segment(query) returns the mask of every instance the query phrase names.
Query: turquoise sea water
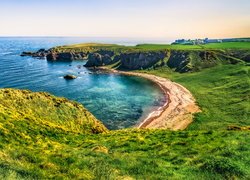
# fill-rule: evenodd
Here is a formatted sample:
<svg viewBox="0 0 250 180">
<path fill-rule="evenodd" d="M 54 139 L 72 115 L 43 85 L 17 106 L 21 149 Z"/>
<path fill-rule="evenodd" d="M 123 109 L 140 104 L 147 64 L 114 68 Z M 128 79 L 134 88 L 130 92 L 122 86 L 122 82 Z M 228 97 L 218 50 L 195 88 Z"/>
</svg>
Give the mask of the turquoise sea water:
<svg viewBox="0 0 250 180">
<path fill-rule="evenodd" d="M 34 51 L 43 48 L 49 48 L 58 45 L 86 42 L 90 42 L 90 39 L 72 38 L 0 38 L 0 88 L 9 88 L 28 89 L 34 91 L 44 91 L 73 100 L 77 101 L 82 104 L 110 129 L 117 129 L 130 127 L 137 124 L 153 110 L 164 104 L 166 100 L 160 88 L 152 82 L 143 78 L 113 74 L 90 74 L 91 71 L 82 66 L 87 62 L 85 61 L 63 62 L 56 62 L 52 63 L 45 60 L 30 58 L 32 57 L 20 57 L 21 51 Z M 67 81 L 62 77 L 66 74 L 76 74 L 79 78 L 71 81 Z M 106 42 L 109 43 L 132 44 L 135 42 Z"/>
</svg>

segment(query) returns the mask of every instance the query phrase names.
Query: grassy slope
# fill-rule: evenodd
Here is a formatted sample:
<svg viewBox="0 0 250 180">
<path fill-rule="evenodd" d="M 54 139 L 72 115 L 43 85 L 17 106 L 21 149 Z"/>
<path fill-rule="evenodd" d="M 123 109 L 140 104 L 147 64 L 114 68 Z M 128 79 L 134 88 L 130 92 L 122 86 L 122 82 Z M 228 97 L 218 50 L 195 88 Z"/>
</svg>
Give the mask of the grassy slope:
<svg viewBox="0 0 250 180">
<path fill-rule="evenodd" d="M 66 131 L 61 128 L 56 128 L 50 124 L 44 126 L 41 120 L 35 124 L 38 113 L 29 119 L 22 119 L 13 123 L 12 119 L 18 117 L 15 113 L 11 113 L 11 108 L 6 110 L 6 102 L 2 103 L 0 118 L 1 122 L 0 131 L 0 179 L 11 178 L 30 179 L 34 178 L 81 179 L 121 179 L 125 178 L 150 179 L 198 179 L 250 179 L 250 173 L 249 168 L 250 164 L 250 133 L 246 130 L 232 131 L 226 130 L 229 125 L 249 126 L 249 98 L 249 66 L 243 64 L 235 65 L 222 65 L 197 72 L 181 74 L 173 72 L 166 68 L 161 68 L 147 72 L 171 79 L 186 86 L 194 95 L 202 108 L 203 112 L 197 115 L 195 121 L 187 130 L 178 132 L 171 132 L 164 130 L 135 130 L 131 129 L 109 132 L 105 134 L 94 135 L 84 131 Z M 42 106 L 36 102 L 29 107 L 39 106 L 42 111 L 49 101 Z M 26 114 L 30 114 L 27 108 L 22 108 Z M 47 116 L 57 116 L 56 112 Z M 12 118 L 5 119 L 10 113 Z M 52 122 L 58 123 L 59 118 Z M 66 129 L 71 129 L 74 123 Z M 22 107 L 27 107 L 26 102 Z M 32 110 L 37 112 L 37 107 Z"/>
<path fill-rule="evenodd" d="M 198 116 L 196 120 L 191 126 L 189 130 L 177 132 L 171 132 L 164 130 L 136 130 L 130 129 L 126 130 L 114 131 L 103 134 L 95 135 L 87 134 L 83 131 L 68 131 L 49 125 L 44 128 L 43 123 L 34 123 L 34 121 L 18 121 L 12 124 L 12 119 L 7 120 L 1 119 L 2 125 L 0 129 L 1 136 L 0 143 L 0 178 L 22 178 L 26 179 L 38 178 L 101 179 L 132 178 L 143 179 L 147 178 L 152 179 L 164 179 L 167 177 L 174 179 L 186 178 L 193 179 L 201 178 L 206 179 L 214 179 L 231 178 L 246 179 L 250 178 L 249 166 L 250 158 L 250 145 L 249 141 L 250 135 L 249 131 L 232 131 L 226 130 L 228 125 L 236 124 L 241 126 L 249 125 L 249 120 L 247 120 L 246 112 L 243 108 L 250 108 L 246 101 L 239 101 L 247 97 L 246 78 L 246 71 L 248 67 L 241 65 L 223 65 L 197 73 L 183 74 L 173 73 L 166 69 L 161 69 L 149 72 L 159 75 L 170 78 L 185 85 L 193 92 L 202 107 L 203 113 Z"/>
<path fill-rule="evenodd" d="M 53 135 L 49 136 L 43 133 L 37 134 L 29 132 L 30 139 L 24 138 L 18 135 L 19 132 L 17 128 L 6 136 L 1 137 L 0 146 L 0 179 L 9 179 L 43 179 L 47 178 L 60 179 L 122 179 L 126 178 L 143 179 L 164 179 L 168 178 L 177 179 L 183 178 L 196 179 L 202 179 L 241 178 L 250 178 L 249 166 L 250 156 L 249 132 L 243 131 L 189 131 L 171 132 L 164 130 L 128 130 L 114 131 L 106 134 L 98 135 L 91 135 L 71 133 L 66 133 L 61 131 L 57 131 L 53 128 L 48 128 Z"/>
<path fill-rule="evenodd" d="M 200 71 L 202 72 L 179 74 L 181 73 L 176 73 L 166 68 L 161 68 L 156 70 L 146 71 L 145 72 L 168 78 L 183 85 L 190 90 L 195 97 L 197 101 L 203 112 L 197 115 L 194 122 L 188 129 L 197 130 L 222 129 L 226 129 L 228 125 L 234 124 L 237 125 L 250 125 L 250 106 L 249 102 L 250 98 L 250 80 L 249 73 L 250 67 L 243 64 L 238 64 L 236 65 L 222 65 L 207 69 Z"/>
<path fill-rule="evenodd" d="M 8 135 L 9 131 L 15 129 L 15 127 L 23 127 L 22 131 L 27 134 L 22 137 L 28 138 L 29 127 L 32 126 L 36 134 L 44 130 L 46 131 L 47 127 L 54 128 L 59 131 L 78 133 L 84 132 L 85 133 L 93 133 L 104 132 L 106 129 L 102 123 L 100 122 L 81 105 L 75 102 L 70 101 L 64 98 L 57 98 L 49 94 L 45 93 L 32 93 L 29 91 L 25 91 L 9 89 L 0 89 L 0 129 L 4 134 Z"/>
</svg>

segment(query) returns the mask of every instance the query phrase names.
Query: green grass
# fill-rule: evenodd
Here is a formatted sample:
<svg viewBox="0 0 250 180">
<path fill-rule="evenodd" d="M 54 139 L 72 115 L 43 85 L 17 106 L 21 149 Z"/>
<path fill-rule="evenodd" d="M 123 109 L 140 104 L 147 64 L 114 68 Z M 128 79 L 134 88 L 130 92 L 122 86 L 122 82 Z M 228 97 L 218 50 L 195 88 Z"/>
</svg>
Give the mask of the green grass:
<svg viewBox="0 0 250 180">
<path fill-rule="evenodd" d="M 171 79 L 186 86 L 195 96 L 203 112 L 198 114 L 188 130 L 173 132 L 166 130 L 142 130 L 130 129 L 115 131 L 109 131 L 103 134 L 92 134 L 91 128 L 96 120 L 81 107 L 73 108 L 78 106 L 76 103 L 42 93 L 32 93 L 28 91 L 10 90 L 1 90 L 0 102 L 0 179 L 131 179 L 176 179 L 250 179 L 249 167 L 250 157 L 249 127 L 250 123 L 248 118 L 249 106 L 249 77 L 248 73 L 249 67 L 243 64 L 235 65 L 222 65 L 195 73 L 187 73 L 183 74 L 175 73 L 165 67 L 147 72 Z M 77 127 L 77 120 L 72 119 L 69 124 L 70 117 L 82 112 L 86 115 L 81 117 L 84 121 L 82 130 Z M 91 117 L 91 126 L 87 125 L 86 117 Z M 58 115 L 57 107 L 59 102 L 59 109 L 63 108 Z M 98 123 L 98 129 L 102 126 Z"/>
<path fill-rule="evenodd" d="M 214 43 L 208 44 L 201 46 L 207 49 L 250 49 L 250 42 L 226 42 L 222 43 Z"/>
<path fill-rule="evenodd" d="M 126 130 L 114 131 L 100 135 L 91 135 L 71 133 L 55 132 L 56 136 L 52 137 L 42 134 L 35 134 L 31 125 L 29 135 L 32 138 L 28 140 L 19 136 L 17 129 L 9 133 L 8 136 L 2 136 L 0 143 L 1 147 L 0 152 L 0 178 L 5 179 L 9 177 L 13 177 L 23 179 L 46 179 L 50 178 L 57 179 L 123 179 L 127 178 L 136 179 L 164 179 L 167 177 L 173 179 L 231 179 L 235 178 L 242 179 L 246 179 L 250 177 L 249 167 L 250 147 L 249 141 L 250 135 L 248 131 L 194 131 L 172 132 L 164 130 L 136 130 L 130 129 Z"/>
<path fill-rule="evenodd" d="M 0 179 L 138 179 L 250 179 L 250 132 L 250 103 L 250 79 L 249 74 L 250 66 L 243 62 L 233 65 L 219 63 L 215 67 L 202 69 L 198 72 L 186 73 L 177 73 L 165 66 L 159 68 L 142 71 L 170 79 L 183 85 L 191 91 L 202 111 L 196 115 L 194 121 L 187 130 L 174 132 L 167 130 L 147 130 L 127 129 L 116 131 L 109 131 L 82 106 L 75 102 L 53 96 L 46 93 L 33 93 L 26 91 L 7 89 L 0 90 Z M 98 49 L 106 47 L 120 51 L 149 50 L 162 50 L 170 45 L 140 45 L 136 47 L 113 46 L 92 44 L 87 46 L 88 50 Z M 193 65 L 197 66 L 197 58 L 193 50 L 190 55 Z M 82 45 L 74 45 L 73 50 L 78 51 L 87 48 Z M 241 51 L 237 51 L 236 57 L 248 57 L 248 50 L 243 56 Z M 188 45 L 175 45 L 175 49 L 190 48 Z M 222 47 L 230 49 L 233 44 Z M 71 46 L 57 49 L 63 51 Z M 110 67 L 119 65 L 113 63 Z M 242 44 L 237 47 L 243 48 Z M 212 44 L 209 48 L 214 48 Z"/>
<path fill-rule="evenodd" d="M 211 43 L 204 45 L 178 45 L 160 44 L 142 44 L 135 46 L 136 48 L 146 50 L 160 50 L 165 49 L 182 50 L 194 50 L 211 49 L 217 49 L 215 50 L 222 49 L 250 49 L 250 42 L 224 42 L 222 43 Z"/>
<path fill-rule="evenodd" d="M 173 72 L 166 67 L 160 68 L 155 70 L 145 71 L 144 72 L 153 74 L 170 79 L 185 86 L 193 94 L 202 110 L 202 113 L 197 114 L 195 118 L 194 123 L 188 128 L 194 130 L 203 130 L 226 129 L 228 125 L 232 124 L 241 125 L 250 125 L 250 87 L 250 78 L 249 73 L 250 67 L 243 63 L 235 65 L 219 65 L 215 67 L 211 68 L 205 69 L 199 72 L 182 74 Z"/>
<path fill-rule="evenodd" d="M 29 126 L 32 126 L 41 132 L 49 127 L 59 131 L 72 132 L 77 133 L 84 132 L 84 133 L 103 132 L 107 130 L 101 122 L 100 122 L 90 113 L 81 105 L 75 102 L 70 101 L 64 98 L 58 98 L 47 93 L 33 93 L 29 91 L 25 90 L 4 89 L 0 89 L 0 128 L 3 132 L 8 134 L 9 130 L 15 125 L 20 128 L 22 128 L 17 131 L 24 132 L 29 132 Z M 29 138 L 28 134 L 22 137 L 30 139 Z"/>
<path fill-rule="evenodd" d="M 117 52 L 126 51 L 124 52 L 145 51 L 154 51 L 170 49 L 177 50 L 201 50 L 205 48 L 206 49 L 250 49 L 250 42 L 227 42 L 223 43 L 213 43 L 205 45 L 179 45 L 159 44 L 141 44 L 134 46 L 125 46 L 113 44 L 104 44 L 90 43 L 78 44 L 63 46 L 59 46 L 54 48 L 54 50 L 56 50 L 60 52 L 75 51 L 80 51 L 87 52 L 87 51 L 91 52 L 96 51 L 101 49 L 110 50 Z"/>
</svg>

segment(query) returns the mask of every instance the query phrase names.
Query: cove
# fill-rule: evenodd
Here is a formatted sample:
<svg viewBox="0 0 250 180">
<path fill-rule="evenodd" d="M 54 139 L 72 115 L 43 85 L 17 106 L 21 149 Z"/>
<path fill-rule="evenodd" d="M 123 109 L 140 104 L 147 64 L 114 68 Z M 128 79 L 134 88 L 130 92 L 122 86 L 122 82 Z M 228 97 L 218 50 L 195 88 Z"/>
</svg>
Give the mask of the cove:
<svg viewBox="0 0 250 180">
<path fill-rule="evenodd" d="M 28 89 L 34 91 L 45 91 L 57 96 L 65 97 L 80 103 L 92 113 L 110 129 L 117 129 L 126 128 L 137 125 L 141 121 L 147 117 L 153 110 L 157 109 L 164 104 L 166 100 L 162 91 L 155 83 L 141 77 L 102 73 L 98 74 L 91 71 L 82 66 L 87 62 L 85 61 L 61 62 L 48 62 L 44 60 L 35 59 L 30 57 L 21 57 L 19 56 L 22 51 L 37 50 L 41 48 L 48 48 L 59 45 L 76 43 L 81 40 L 76 39 L 46 38 L 0 38 L 0 88 L 9 88 Z M 67 81 L 62 77 L 66 74 L 73 74 L 78 76 L 77 80 Z"/>
</svg>

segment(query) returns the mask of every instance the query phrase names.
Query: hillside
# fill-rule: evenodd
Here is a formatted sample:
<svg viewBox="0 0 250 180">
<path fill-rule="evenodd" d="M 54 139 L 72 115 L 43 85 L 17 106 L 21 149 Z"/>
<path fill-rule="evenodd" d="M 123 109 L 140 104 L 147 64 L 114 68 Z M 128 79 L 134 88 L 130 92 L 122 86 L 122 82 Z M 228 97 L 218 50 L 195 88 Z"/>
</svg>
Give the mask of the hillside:
<svg viewBox="0 0 250 180">
<path fill-rule="evenodd" d="M 54 130 L 63 133 L 101 133 L 107 131 L 103 124 L 100 122 L 81 105 L 75 102 L 70 101 L 64 98 L 58 98 L 47 93 L 33 93 L 26 90 L 2 89 L 0 91 L 0 126 L 1 132 L 3 136 L 7 136 L 12 133 L 17 133 L 14 131 L 23 131 L 18 135 L 24 138 L 30 139 L 30 133 L 38 134 L 41 133 L 46 133 L 50 134 L 50 128 L 54 128 Z M 19 130 L 16 128 L 21 128 Z"/>
<path fill-rule="evenodd" d="M 236 178 L 241 179 L 248 179 L 250 176 L 249 168 L 250 146 L 248 139 L 250 138 L 249 127 L 232 126 L 226 130 L 194 130 L 173 132 L 166 130 L 141 130 L 131 129 L 115 131 L 108 131 L 89 113 L 80 105 L 66 100 L 62 98 L 56 98 L 46 93 L 34 93 L 19 90 L 3 89 L 0 94 L 1 109 L 0 118 L 1 125 L 0 130 L 1 137 L 0 142 L 0 179 L 119 179 L 163 179 L 167 177 L 175 179 L 186 178 L 194 179 L 199 178 L 208 179 L 209 178 L 219 179 L 223 178 L 228 179 Z M 100 134 L 93 134 L 93 129 L 98 132 L 107 132 Z M 82 122 L 81 127 L 79 124 L 80 119 Z"/>
</svg>

